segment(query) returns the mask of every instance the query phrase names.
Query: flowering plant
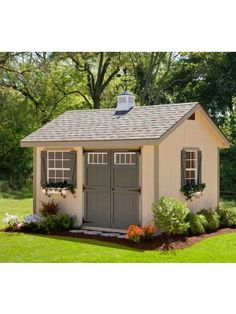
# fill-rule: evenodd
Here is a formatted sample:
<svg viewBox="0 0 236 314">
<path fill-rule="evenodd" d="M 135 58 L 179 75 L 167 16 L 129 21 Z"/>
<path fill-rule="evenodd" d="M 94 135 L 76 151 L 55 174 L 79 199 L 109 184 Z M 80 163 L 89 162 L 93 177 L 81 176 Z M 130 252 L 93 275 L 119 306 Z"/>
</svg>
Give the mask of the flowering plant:
<svg viewBox="0 0 236 314">
<path fill-rule="evenodd" d="M 138 227 L 140 226 L 134 225 L 130 225 L 127 231 L 127 238 L 132 241 L 137 243 L 140 242 L 141 238 L 141 236 L 143 232 L 142 228 Z"/>
<path fill-rule="evenodd" d="M 4 218 L 2 219 L 3 223 L 7 224 L 10 227 L 16 227 L 20 222 L 19 217 L 18 219 L 17 215 L 9 215 L 11 214 L 6 213 Z"/>
<path fill-rule="evenodd" d="M 50 202 L 50 200 L 47 202 L 43 202 L 42 200 L 41 204 L 42 202 L 42 208 L 40 208 L 40 212 L 43 216 L 52 215 L 56 215 L 58 213 L 59 209 L 58 203 L 54 202 L 53 198 Z"/>
<path fill-rule="evenodd" d="M 42 217 L 38 215 L 33 214 L 29 214 L 31 215 L 24 216 L 23 221 L 24 224 L 29 225 L 36 225 L 40 222 L 42 221 Z"/>
<path fill-rule="evenodd" d="M 154 235 L 154 234 L 157 230 L 158 229 L 154 226 L 150 224 L 149 224 L 147 225 L 146 225 L 142 228 L 143 234 L 144 237 L 148 239 L 152 239 Z"/>
<path fill-rule="evenodd" d="M 198 198 L 202 195 L 204 190 L 206 186 L 206 184 L 204 183 L 198 183 L 200 184 L 196 184 L 192 185 L 190 184 L 186 184 L 181 188 L 181 192 L 183 192 L 187 200 L 193 201 L 193 197 Z"/>
</svg>

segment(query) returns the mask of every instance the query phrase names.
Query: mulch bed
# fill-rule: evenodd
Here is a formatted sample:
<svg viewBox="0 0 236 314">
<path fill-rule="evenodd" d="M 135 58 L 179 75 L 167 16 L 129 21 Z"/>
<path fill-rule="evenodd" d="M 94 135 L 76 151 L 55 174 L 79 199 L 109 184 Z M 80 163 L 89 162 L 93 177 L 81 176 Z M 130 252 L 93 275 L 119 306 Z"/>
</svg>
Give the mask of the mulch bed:
<svg viewBox="0 0 236 314">
<path fill-rule="evenodd" d="M 146 250 L 159 250 L 166 251 L 171 250 L 182 249 L 191 246 L 196 243 L 200 241 L 217 235 L 231 233 L 236 231 L 236 229 L 228 228 L 222 228 L 215 232 L 203 234 L 198 236 L 185 236 L 181 235 L 177 236 L 178 235 L 169 236 L 165 234 L 160 235 L 151 240 L 146 239 L 142 239 L 140 243 L 136 243 L 130 240 L 122 238 L 112 237 L 106 237 L 99 235 L 90 235 L 78 233 L 72 233 L 68 231 L 50 233 L 49 235 L 61 236 L 77 238 L 82 239 L 89 239 L 118 244 L 124 246 L 141 250 L 145 251 Z M 6 229 L 1 231 L 10 232 L 14 232 L 34 234 L 38 234 L 45 235 L 44 233 L 38 231 L 32 232 L 32 230 L 27 230 L 15 229 L 9 228 L 9 230 Z"/>
<path fill-rule="evenodd" d="M 142 250 L 169 250 L 182 249 L 190 246 L 204 239 L 217 235 L 229 233 L 236 232 L 235 229 L 228 228 L 224 228 L 212 233 L 195 236 L 169 236 L 165 234 L 160 235 L 151 240 L 147 240 L 143 239 L 140 243 L 135 243 L 127 239 L 122 239 L 114 237 L 105 237 L 98 235 L 89 235 L 72 233 L 67 231 L 61 232 L 53 233 L 53 235 L 74 237 L 72 238 L 89 239 L 98 240 L 106 242 L 118 244 L 129 247 Z"/>
</svg>

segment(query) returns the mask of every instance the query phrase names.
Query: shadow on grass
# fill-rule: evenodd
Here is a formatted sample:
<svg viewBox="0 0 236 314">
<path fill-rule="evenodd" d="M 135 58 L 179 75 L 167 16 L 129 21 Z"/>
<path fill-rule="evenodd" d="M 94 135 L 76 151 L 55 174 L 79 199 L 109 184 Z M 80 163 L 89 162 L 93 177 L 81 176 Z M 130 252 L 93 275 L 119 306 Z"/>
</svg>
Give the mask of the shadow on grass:
<svg viewBox="0 0 236 314">
<path fill-rule="evenodd" d="M 16 199 L 20 200 L 21 199 L 32 198 L 33 194 L 32 196 L 32 190 L 28 189 L 24 189 L 26 190 L 13 191 L 13 190 L 5 192 L 0 192 L 0 196 L 1 198 L 10 199 Z"/>
<path fill-rule="evenodd" d="M 122 246 L 121 244 L 117 244 L 112 242 L 105 241 L 92 239 L 78 238 L 66 236 L 49 235 L 43 234 L 23 233 L 26 234 L 37 237 L 53 239 L 58 240 L 62 240 L 72 242 L 78 242 L 84 244 L 88 244 L 102 247 L 113 248 L 120 250 L 132 251 L 133 252 L 144 252 L 144 250 L 133 248 L 126 246 Z"/>
</svg>

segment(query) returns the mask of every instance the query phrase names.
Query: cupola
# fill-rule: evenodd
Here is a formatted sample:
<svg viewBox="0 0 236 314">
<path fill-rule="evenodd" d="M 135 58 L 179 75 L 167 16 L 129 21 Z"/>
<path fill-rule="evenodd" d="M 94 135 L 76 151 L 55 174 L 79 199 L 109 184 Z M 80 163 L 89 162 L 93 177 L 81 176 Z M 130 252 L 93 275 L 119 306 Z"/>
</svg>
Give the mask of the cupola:
<svg viewBox="0 0 236 314">
<path fill-rule="evenodd" d="M 125 91 L 117 96 L 117 102 L 116 113 L 126 113 L 132 109 L 135 105 L 135 98 L 133 94 L 127 91 Z"/>
</svg>

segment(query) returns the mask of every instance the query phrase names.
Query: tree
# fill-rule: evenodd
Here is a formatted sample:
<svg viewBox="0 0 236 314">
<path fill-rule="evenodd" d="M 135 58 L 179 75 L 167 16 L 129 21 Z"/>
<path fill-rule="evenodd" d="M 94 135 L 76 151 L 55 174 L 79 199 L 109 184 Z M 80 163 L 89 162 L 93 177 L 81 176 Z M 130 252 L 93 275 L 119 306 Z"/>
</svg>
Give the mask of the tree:
<svg viewBox="0 0 236 314">
<path fill-rule="evenodd" d="M 33 105 L 35 110 L 35 114 L 39 125 L 44 124 L 52 119 L 56 114 L 61 112 L 59 107 L 70 96 L 70 89 L 73 84 L 72 80 L 72 76 L 66 65 L 62 66 L 58 66 L 54 61 L 50 53 L 21 53 L 16 55 L 12 55 L 5 63 L 0 66 L 1 75 L 0 76 L 0 86 L 5 89 L 13 90 L 16 92 Z"/>
<path fill-rule="evenodd" d="M 83 73 L 86 78 L 86 89 L 75 90 L 74 93 L 79 93 L 84 99 L 90 108 L 98 109 L 100 108 L 104 92 L 108 88 L 110 83 L 116 78 L 120 70 L 121 58 L 121 53 L 110 53 L 100 52 L 98 53 L 67 53 L 66 57 L 68 57 L 73 61 L 75 68 L 79 74 Z"/>
<path fill-rule="evenodd" d="M 135 83 L 134 91 L 138 96 L 141 105 L 154 105 L 159 103 L 163 101 L 165 102 L 168 98 L 165 92 L 165 86 L 173 64 L 175 61 L 178 55 L 177 53 L 167 52 L 153 52 L 149 53 L 131 53 L 130 57 L 132 61 L 132 72 L 134 77 Z"/>
<path fill-rule="evenodd" d="M 233 99 L 236 95 L 236 53 L 229 53 L 219 52 L 210 53 L 196 52 L 194 53 L 182 53 L 173 66 L 172 74 L 169 80 L 169 86 L 167 90 L 173 101 L 178 102 L 195 101 L 199 101 L 205 108 L 215 121 L 220 125 L 224 124 L 226 114 L 233 115 Z"/>
<path fill-rule="evenodd" d="M 28 133 L 33 131 L 34 127 L 33 123 L 28 123 L 34 119 L 32 119 L 33 115 L 32 108 L 30 108 L 25 100 L 18 96 L 13 92 L 7 93 L 0 87 L 0 162 L 0 180 L 7 180 L 12 188 L 16 188 L 22 186 L 26 181 L 32 172 L 32 149 L 22 149 L 19 144 L 20 140 Z"/>
</svg>

